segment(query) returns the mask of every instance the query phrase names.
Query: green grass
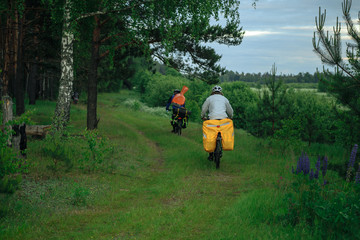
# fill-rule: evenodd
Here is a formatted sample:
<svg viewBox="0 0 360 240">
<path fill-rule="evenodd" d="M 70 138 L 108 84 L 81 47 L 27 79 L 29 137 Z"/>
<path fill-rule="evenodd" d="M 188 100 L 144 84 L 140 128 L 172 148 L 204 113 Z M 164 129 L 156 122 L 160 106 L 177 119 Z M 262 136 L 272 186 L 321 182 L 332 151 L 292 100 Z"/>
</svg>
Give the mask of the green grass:
<svg viewBox="0 0 360 240">
<path fill-rule="evenodd" d="M 8 208 L 5 217 L 0 219 L 0 239 L 7 239 L 312 239 L 310 232 L 302 226 L 290 227 L 282 223 L 281 217 L 285 212 L 284 195 L 291 181 L 291 166 L 295 166 L 299 153 L 289 152 L 284 156 L 276 146 L 270 146 L 266 141 L 252 137 L 242 130 L 236 130 L 234 151 L 224 152 L 220 168 L 216 171 L 214 163 L 207 160 L 207 155 L 202 146 L 202 126 L 191 122 L 181 137 L 170 133 L 171 127 L 168 118 L 143 109 L 136 110 L 123 104 L 129 98 L 139 99 L 133 92 L 123 91 L 117 94 L 100 94 L 98 109 L 100 118 L 99 127 L 99 135 L 108 138 L 108 144 L 114 145 L 114 152 L 105 159 L 108 168 L 89 173 L 85 173 L 78 168 L 78 162 L 86 145 L 84 138 L 76 137 L 65 147 L 71 150 L 73 167 L 69 172 L 61 165 L 55 173 L 46 167 L 55 163 L 42 152 L 43 140 L 28 140 L 28 162 L 32 164 L 29 173 L 24 176 L 21 189 L 11 196 L 0 195 L 1 203 Z M 72 106 L 71 117 L 71 134 L 78 134 L 84 132 L 86 121 L 86 106 L 80 104 Z M 55 102 L 37 102 L 34 120 L 37 124 L 49 124 L 55 107 Z M 340 160 L 343 156 L 341 151 L 331 150 L 333 146 L 321 145 L 314 145 L 309 149 L 304 149 L 310 154 L 331 152 L 331 157 Z"/>
</svg>

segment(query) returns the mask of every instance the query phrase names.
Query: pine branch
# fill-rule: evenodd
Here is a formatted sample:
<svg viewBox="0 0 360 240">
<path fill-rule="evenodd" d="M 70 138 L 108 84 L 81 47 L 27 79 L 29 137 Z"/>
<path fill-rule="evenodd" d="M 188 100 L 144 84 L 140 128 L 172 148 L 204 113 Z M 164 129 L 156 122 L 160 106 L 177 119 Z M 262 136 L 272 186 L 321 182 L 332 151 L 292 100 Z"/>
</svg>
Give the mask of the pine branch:
<svg viewBox="0 0 360 240">
<path fill-rule="evenodd" d="M 357 82 L 360 82 L 360 80 L 355 77 L 344 65 L 341 55 L 341 39 L 340 37 L 341 27 L 337 17 L 336 27 L 333 27 L 334 34 L 334 38 L 329 37 L 328 31 L 325 36 L 324 28 L 326 17 L 326 10 L 322 14 L 319 6 L 319 21 L 315 16 L 315 21 L 316 25 L 317 33 L 319 37 L 318 43 L 316 43 L 316 35 L 314 31 L 313 44 L 314 50 L 321 58 L 322 62 L 326 63 L 330 65 L 336 65 Z M 321 43 L 325 49 L 321 49 L 320 44 Z"/>
</svg>

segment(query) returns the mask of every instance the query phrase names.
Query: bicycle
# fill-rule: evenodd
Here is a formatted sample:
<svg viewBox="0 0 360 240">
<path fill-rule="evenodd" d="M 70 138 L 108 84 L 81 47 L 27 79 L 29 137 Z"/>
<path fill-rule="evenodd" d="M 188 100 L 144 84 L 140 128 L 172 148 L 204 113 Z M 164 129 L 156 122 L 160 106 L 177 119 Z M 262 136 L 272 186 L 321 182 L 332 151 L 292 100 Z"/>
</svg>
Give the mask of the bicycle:
<svg viewBox="0 0 360 240">
<path fill-rule="evenodd" d="M 191 113 L 192 112 L 183 107 L 182 107 L 175 110 L 173 110 L 173 115 L 172 117 L 173 119 L 171 123 L 173 126 L 174 127 L 173 132 L 176 134 L 181 135 L 182 133 L 182 129 L 187 127 L 188 117 Z"/>
</svg>

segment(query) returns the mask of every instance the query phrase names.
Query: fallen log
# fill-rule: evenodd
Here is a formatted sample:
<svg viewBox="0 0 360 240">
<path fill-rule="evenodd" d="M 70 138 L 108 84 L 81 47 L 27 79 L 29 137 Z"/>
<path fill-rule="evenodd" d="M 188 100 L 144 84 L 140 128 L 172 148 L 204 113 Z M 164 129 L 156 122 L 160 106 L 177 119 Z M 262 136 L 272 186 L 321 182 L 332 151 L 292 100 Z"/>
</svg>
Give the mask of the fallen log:
<svg viewBox="0 0 360 240">
<path fill-rule="evenodd" d="M 51 126 L 52 125 L 27 125 L 26 128 L 26 135 L 29 136 L 38 136 L 45 137 L 49 130 L 50 130 Z"/>
</svg>

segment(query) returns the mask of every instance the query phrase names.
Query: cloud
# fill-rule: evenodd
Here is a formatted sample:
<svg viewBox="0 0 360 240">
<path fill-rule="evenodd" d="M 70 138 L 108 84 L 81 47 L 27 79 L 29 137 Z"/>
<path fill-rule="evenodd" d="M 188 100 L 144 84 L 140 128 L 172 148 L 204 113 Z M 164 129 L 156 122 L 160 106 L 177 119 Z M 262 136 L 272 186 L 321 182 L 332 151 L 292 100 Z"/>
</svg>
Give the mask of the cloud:
<svg viewBox="0 0 360 240">
<path fill-rule="evenodd" d="M 282 34 L 282 32 L 268 31 L 260 31 L 262 30 L 257 31 L 252 30 L 248 30 L 246 31 L 245 32 L 245 37 L 254 37 L 270 35 L 275 35 Z"/>
<path fill-rule="evenodd" d="M 314 30 L 317 28 L 314 26 L 283 26 L 285 27 L 281 27 L 281 29 L 288 30 Z"/>
</svg>

